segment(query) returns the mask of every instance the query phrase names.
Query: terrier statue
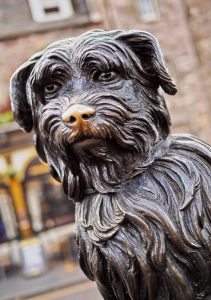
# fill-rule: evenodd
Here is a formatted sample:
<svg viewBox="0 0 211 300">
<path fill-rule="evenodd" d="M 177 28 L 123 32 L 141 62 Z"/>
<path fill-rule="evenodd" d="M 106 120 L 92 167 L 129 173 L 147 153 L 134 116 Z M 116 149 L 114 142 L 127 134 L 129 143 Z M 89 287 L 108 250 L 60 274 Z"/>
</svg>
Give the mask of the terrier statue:
<svg viewBox="0 0 211 300">
<path fill-rule="evenodd" d="M 64 192 L 76 203 L 76 235 L 80 264 L 83 271 L 91 280 L 95 280 L 102 295 L 107 300 L 178 300 L 211 299 L 211 149 L 209 145 L 195 137 L 186 134 L 170 135 L 170 119 L 163 95 L 163 91 L 171 95 L 176 94 L 176 88 L 166 68 L 158 42 L 150 33 L 133 30 L 93 30 L 76 37 L 59 41 L 33 56 L 14 73 L 11 82 L 12 109 L 16 120 L 25 131 L 34 131 L 36 149 L 41 159 L 48 164 L 51 175 L 63 184 Z"/>
</svg>

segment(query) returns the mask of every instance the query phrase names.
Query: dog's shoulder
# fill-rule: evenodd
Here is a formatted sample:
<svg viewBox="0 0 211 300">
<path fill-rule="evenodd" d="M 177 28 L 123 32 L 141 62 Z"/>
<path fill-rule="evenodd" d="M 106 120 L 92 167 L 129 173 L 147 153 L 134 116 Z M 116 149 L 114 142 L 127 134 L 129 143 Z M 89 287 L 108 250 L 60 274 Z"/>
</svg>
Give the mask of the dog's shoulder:
<svg viewBox="0 0 211 300">
<path fill-rule="evenodd" d="M 176 134 L 171 136 L 169 145 L 168 149 L 165 154 L 154 161 L 150 170 L 154 170 L 156 172 L 157 168 L 170 169 L 172 172 L 175 168 L 180 169 L 187 175 L 199 173 L 202 177 L 211 172 L 211 146 L 205 142 L 196 137 L 192 135 L 186 134 Z M 180 177 L 182 177 L 182 173 L 176 174 Z"/>
<path fill-rule="evenodd" d="M 205 142 L 194 136 L 187 134 L 176 134 L 171 136 L 169 147 L 167 152 L 162 156 L 156 160 L 154 162 L 151 167 L 147 173 L 147 176 L 151 177 L 152 176 L 157 178 L 159 182 L 164 181 L 164 182 L 173 183 L 171 182 L 177 183 L 180 187 L 184 184 L 184 189 L 188 191 L 188 182 L 189 182 L 196 187 L 199 181 L 207 184 L 211 190 L 211 146 Z"/>
<path fill-rule="evenodd" d="M 211 186 L 211 146 L 192 135 L 184 134 L 174 135 L 170 136 L 170 141 L 168 149 L 163 155 L 155 160 L 143 173 L 124 185 L 122 194 L 127 194 L 129 198 L 136 198 L 136 202 L 140 204 L 145 199 L 149 202 L 161 204 L 161 202 L 164 208 L 167 205 L 176 205 L 181 211 L 192 203 L 200 202 L 204 204 L 210 202 Z M 206 201 L 202 200 L 206 197 Z"/>
<path fill-rule="evenodd" d="M 211 162 L 211 146 L 205 142 L 198 138 L 192 135 L 188 134 L 173 134 L 172 137 L 170 145 L 170 150 L 174 150 L 179 152 L 183 151 L 194 154 L 195 155 L 203 158 L 209 162 L 210 164 Z"/>
</svg>

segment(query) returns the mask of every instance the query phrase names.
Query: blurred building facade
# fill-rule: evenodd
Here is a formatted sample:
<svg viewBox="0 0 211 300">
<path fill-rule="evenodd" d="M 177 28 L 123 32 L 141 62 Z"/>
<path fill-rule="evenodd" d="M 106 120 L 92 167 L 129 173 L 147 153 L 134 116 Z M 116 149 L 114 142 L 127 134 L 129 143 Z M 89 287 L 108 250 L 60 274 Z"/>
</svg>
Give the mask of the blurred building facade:
<svg viewBox="0 0 211 300">
<path fill-rule="evenodd" d="M 76 247 L 74 239 L 74 205 L 63 193 L 62 187 L 48 175 L 48 167 L 39 160 L 32 144 L 32 135 L 21 132 L 16 122 L 0 125 L 0 146 L 1 150 L 0 155 L 0 279 L 4 279 L 21 271 L 24 276 L 33 277 L 41 274 L 46 270 L 48 265 L 57 262 L 75 263 L 77 259 L 76 256 Z"/>
<path fill-rule="evenodd" d="M 33 54 L 41 50 L 56 40 L 79 35 L 85 31 L 97 28 L 114 29 L 137 29 L 147 31 L 156 36 L 160 43 L 170 73 L 173 77 L 179 91 L 174 97 L 168 96 L 166 100 L 172 117 L 172 132 L 187 132 L 198 136 L 211 144 L 210 128 L 211 124 L 210 110 L 211 106 L 211 41 L 210 37 L 211 15 L 211 2 L 207 0 L 200 1 L 196 0 L 80 0 L 0 0 L 0 111 L 5 111 L 9 109 L 9 79 L 15 69 L 28 59 Z M 51 181 L 47 174 L 47 169 L 37 160 L 36 155 L 32 147 L 32 138 L 20 133 L 14 124 L 1 129 L 0 136 L 0 174 L 2 174 L 0 181 L 0 235 L 2 239 L 0 243 L 5 246 L 2 251 L 6 253 L 9 246 L 13 247 L 13 258 L 15 258 L 16 241 L 36 235 L 40 237 L 48 252 L 57 253 L 56 248 L 59 244 L 52 241 L 63 234 L 70 235 L 74 228 L 65 226 L 73 221 L 74 208 L 66 205 L 66 199 L 61 197 L 61 188 Z M 4 201 L 11 216 L 11 221 L 6 220 L 2 209 Z M 23 199 L 13 199 L 18 190 Z M 8 149 L 7 144 L 12 137 L 16 137 Z M 44 191 L 46 199 L 41 199 Z M 6 238 L 3 226 L 6 226 Z M 63 231 L 58 230 L 63 227 Z"/>
</svg>

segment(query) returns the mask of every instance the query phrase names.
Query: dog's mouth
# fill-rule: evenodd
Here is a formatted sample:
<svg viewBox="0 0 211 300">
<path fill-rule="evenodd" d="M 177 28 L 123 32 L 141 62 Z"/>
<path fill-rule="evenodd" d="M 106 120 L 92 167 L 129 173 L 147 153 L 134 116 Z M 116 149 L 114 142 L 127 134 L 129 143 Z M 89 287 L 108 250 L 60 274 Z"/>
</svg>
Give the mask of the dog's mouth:
<svg viewBox="0 0 211 300">
<path fill-rule="evenodd" d="M 88 148 L 92 146 L 92 147 L 98 145 L 102 142 L 102 139 L 91 137 L 82 137 L 76 140 L 72 143 L 72 147 L 75 151 L 76 150 L 83 148 Z"/>
<path fill-rule="evenodd" d="M 70 146 L 75 152 L 79 152 L 84 149 L 85 150 L 93 147 L 98 146 L 102 143 L 102 139 L 98 138 L 90 137 L 81 137 L 79 138 L 73 142 Z"/>
</svg>

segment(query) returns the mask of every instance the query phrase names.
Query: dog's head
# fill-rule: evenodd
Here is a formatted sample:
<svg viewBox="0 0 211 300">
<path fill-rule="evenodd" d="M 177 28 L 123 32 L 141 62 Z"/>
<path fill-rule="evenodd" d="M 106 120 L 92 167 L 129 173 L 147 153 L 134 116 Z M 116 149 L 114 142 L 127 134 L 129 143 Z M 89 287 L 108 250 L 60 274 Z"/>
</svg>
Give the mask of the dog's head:
<svg viewBox="0 0 211 300">
<path fill-rule="evenodd" d="M 67 194 L 76 200 L 80 199 L 86 189 L 95 190 L 102 193 L 115 192 L 121 182 L 130 178 L 139 173 L 153 161 L 166 139 L 169 133 L 170 120 L 161 89 L 172 95 L 176 93 L 176 88 L 167 72 L 157 40 L 151 35 L 145 32 L 137 31 L 114 31 L 94 30 L 77 37 L 56 42 L 41 52 L 35 55 L 15 72 L 11 81 L 11 91 L 12 107 L 15 118 L 22 128 L 28 132 L 34 129 L 35 135 L 35 142 L 38 153 L 43 160 L 49 164 L 51 174 L 58 180 L 62 181 Z"/>
</svg>

